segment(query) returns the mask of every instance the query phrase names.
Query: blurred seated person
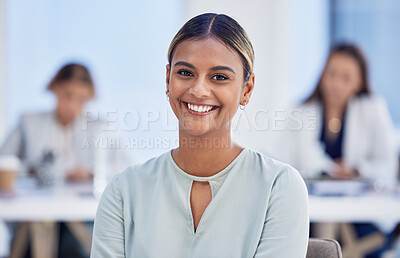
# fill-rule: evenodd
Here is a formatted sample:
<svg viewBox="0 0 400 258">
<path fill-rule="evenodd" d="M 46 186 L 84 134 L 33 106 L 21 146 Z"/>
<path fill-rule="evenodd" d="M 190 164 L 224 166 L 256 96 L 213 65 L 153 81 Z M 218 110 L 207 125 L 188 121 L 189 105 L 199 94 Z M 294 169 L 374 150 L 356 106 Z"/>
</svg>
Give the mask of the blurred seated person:
<svg viewBox="0 0 400 258">
<path fill-rule="evenodd" d="M 368 77 L 368 67 L 364 56 L 357 46 L 348 44 L 340 44 L 332 48 L 316 87 L 309 97 L 299 106 L 294 111 L 284 134 L 285 138 L 276 146 L 281 146 L 277 153 L 278 158 L 294 166 L 302 175 L 306 179 L 333 179 L 344 180 L 351 179 L 364 180 L 374 185 L 377 190 L 389 190 L 396 186 L 398 163 L 395 131 L 384 99 L 372 93 Z M 377 241 L 368 246 L 369 250 L 380 250 L 370 253 L 364 257 L 379 257 L 388 247 L 392 236 L 390 226 L 385 228 L 386 237 L 380 232 L 384 227 L 367 223 L 345 224 L 346 225 L 326 224 L 312 225 L 311 234 L 318 237 L 329 238 L 342 237 L 346 238 L 343 234 L 344 230 L 338 230 L 344 227 L 350 228 L 358 238 L 375 233 Z M 360 255 L 350 254 L 351 258 Z"/>
<path fill-rule="evenodd" d="M 72 63 L 63 66 L 56 74 L 49 84 L 47 89 L 53 93 L 56 99 L 56 109 L 47 112 L 22 115 L 18 125 L 10 134 L 0 149 L 0 154 L 12 154 L 17 156 L 21 159 L 27 173 L 37 178 L 40 186 L 57 187 L 56 181 L 66 181 L 83 182 L 92 180 L 98 163 L 104 164 L 108 162 L 111 167 L 105 168 L 111 173 L 119 171 L 117 165 L 123 161 L 117 153 L 107 149 L 107 146 L 96 146 L 100 137 L 106 136 L 102 127 L 102 121 L 96 117 L 83 116 L 84 105 L 95 96 L 95 89 L 92 77 L 86 67 L 80 64 Z M 61 244 L 60 252 L 66 251 L 65 257 L 85 257 L 73 252 L 73 248 L 65 247 Z M 60 243 L 65 240 L 65 224 L 61 223 Z M 120 164 L 121 168 L 128 164 Z M 67 242 L 71 242 L 68 236 Z"/>
<path fill-rule="evenodd" d="M 368 180 L 381 186 L 391 188 L 396 184 L 398 162 L 395 131 L 384 99 L 372 93 L 368 77 L 368 70 L 366 61 L 360 49 L 353 45 L 343 44 L 334 47 L 331 51 L 316 87 L 310 96 L 295 111 L 288 127 L 283 151 L 279 154 L 281 159 L 296 167 L 305 179 L 319 179 L 323 174 L 328 175 L 332 178 L 343 179 L 359 178 Z"/>
<path fill-rule="evenodd" d="M 79 181 L 83 181 L 92 179 L 95 154 L 94 142 L 99 135 L 100 129 L 100 123 L 93 118 L 83 116 L 82 112 L 85 104 L 95 96 L 95 90 L 92 78 L 88 70 L 85 66 L 71 63 L 62 67 L 48 85 L 47 89 L 53 93 L 56 99 L 56 105 L 55 109 L 47 112 L 23 115 L 20 120 L 18 125 L 10 134 L 3 145 L 0 149 L 0 154 L 10 154 L 17 155 L 23 162 L 27 171 L 31 174 L 35 174 L 43 162 L 54 162 L 53 166 L 54 173 L 60 173 L 60 176 L 68 180 Z"/>
</svg>

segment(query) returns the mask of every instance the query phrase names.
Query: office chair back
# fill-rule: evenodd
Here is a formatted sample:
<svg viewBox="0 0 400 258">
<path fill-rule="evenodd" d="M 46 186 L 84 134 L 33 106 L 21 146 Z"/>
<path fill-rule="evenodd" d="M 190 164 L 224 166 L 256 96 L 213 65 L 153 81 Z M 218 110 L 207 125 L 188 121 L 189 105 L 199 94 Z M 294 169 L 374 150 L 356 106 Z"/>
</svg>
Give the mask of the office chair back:
<svg viewBox="0 0 400 258">
<path fill-rule="evenodd" d="M 328 239 L 322 239 L 310 238 L 309 240 L 308 249 L 307 253 L 306 258 L 342 258 L 342 253 L 341 248 L 339 244 L 336 240 Z"/>
</svg>

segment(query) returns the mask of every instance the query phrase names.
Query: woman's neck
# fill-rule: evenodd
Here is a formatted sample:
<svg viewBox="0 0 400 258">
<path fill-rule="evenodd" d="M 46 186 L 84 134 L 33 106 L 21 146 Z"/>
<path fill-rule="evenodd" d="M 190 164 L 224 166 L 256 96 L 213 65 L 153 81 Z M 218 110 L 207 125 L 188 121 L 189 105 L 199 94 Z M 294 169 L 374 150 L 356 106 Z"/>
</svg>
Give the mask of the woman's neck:
<svg viewBox="0 0 400 258">
<path fill-rule="evenodd" d="M 67 127 L 72 124 L 73 120 L 72 118 L 72 120 L 62 116 L 58 109 L 55 110 L 55 115 L 58 122 L 58 123 L 64 127 Z"/>
<path fill-rule="evenodd" d="M 172 155 L 175 161 L 180 168 L 189 174 L 201 177 L 208 177 L 213 175 L 224 169 L 227 166 L 239 155 L 243 148 L 232 142 L 230 131 L 224 132 L 217 132 L 212 135 L 194 136 L 189 135 L 182 130 L 180 130 L 179 139 L 179 147 L 172 152 Z"/>
<path fill-rule="evenodd" d="M 325 105 L 324 110 L 326 119 L 331 120 L 329 119 L 336 118 L 342 120 L 343 115 L 346 108 L 346 105 Z"/>
</svg>

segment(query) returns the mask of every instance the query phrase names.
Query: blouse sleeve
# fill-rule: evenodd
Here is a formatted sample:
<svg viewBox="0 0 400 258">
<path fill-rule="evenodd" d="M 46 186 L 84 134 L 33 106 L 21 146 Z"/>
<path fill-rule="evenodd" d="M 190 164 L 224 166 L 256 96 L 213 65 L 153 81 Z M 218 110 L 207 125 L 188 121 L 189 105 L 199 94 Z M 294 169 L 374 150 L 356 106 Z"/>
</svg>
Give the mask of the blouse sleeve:
<svg viewBox="0 0 400 258">
<path fill-rule="evenodd" d="M 92 246 L 91 257 L 96 258 L 104 257 L 105 258 L 116 258 L 125 257 L 125 244 L 124 228 L 123 205 L 122 198 L 118 186 L 118 175 L 116 175 L 104 191 L 99 203 L 94 224 L 94 229 Z"/>
<path fill-rule="evenodd" d="M 270 198 L 263 230 L 257 249 L 256 253 L 254 257 L 259 258 L 273 258 L 277 257 L 288 258 L 305 258 L 308 244 L 309 228 L 308 203 L 308 197 L 307 190 L 303 181 L 298 172 L 293 169 L 288 169 L 279 175 L 273 187 Z"/>
</svg>

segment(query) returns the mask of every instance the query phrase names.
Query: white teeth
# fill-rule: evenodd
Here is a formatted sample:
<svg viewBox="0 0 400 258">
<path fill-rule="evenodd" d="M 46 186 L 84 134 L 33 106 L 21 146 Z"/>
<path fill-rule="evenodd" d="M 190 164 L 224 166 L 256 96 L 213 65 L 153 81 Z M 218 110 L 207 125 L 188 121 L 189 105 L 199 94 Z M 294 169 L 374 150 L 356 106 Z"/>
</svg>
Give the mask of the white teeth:
<svg viewBox="0 0 400 258">
<path fill-rule="evenodd" d="M 212 106 L 206 105 L 202 105 L 200 106 L 188 103 L 188 108 L 191 110 L 198 112 L 207 112 L 211 110 L 212 108 Z"/>
</svg>

